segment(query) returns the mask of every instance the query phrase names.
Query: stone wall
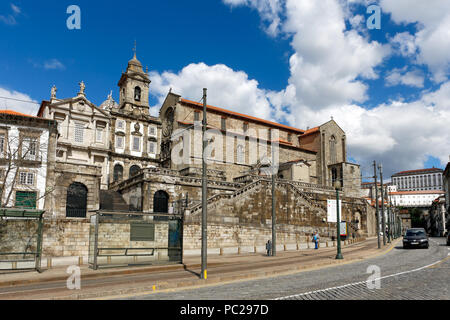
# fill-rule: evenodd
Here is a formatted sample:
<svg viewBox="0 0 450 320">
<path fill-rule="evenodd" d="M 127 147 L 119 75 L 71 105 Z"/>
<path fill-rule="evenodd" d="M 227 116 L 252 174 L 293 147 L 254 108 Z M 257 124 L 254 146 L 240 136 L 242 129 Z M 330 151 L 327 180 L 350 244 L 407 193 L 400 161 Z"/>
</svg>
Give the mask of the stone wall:
<svg viewBox="0 0 450 320">
<path fill-rule="evenodd" d="M 35 252 L 37 249 L 37 242 L 38 220 L 8 220 L 0 219 L 0 253 L 5 253 L 18 252 L 22 253 L 29 252 Z M 14 256 L 1 256 L 0 260 L 7 260 L 17 258 L 19 256 Z M 23 256 L 19 257 L 23 259 Z"/>
</svg>

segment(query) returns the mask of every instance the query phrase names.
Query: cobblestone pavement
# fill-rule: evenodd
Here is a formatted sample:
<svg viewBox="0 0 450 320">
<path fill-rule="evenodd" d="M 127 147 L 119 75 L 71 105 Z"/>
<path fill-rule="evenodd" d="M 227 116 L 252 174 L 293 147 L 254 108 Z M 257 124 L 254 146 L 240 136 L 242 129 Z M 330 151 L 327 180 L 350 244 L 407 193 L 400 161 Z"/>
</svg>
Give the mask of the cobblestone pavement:
<svg viewBox="0 0 450 320">
<path fill-rule="evenodd" d="M 285 276 L 193 289 L 182 290 L 171 292 L 157 293 L 144 296 L 138 296 L 131 299 L 150 300 L 156 299 L 175 300 L 255 300 L 274 299 L 297 300 L 376 300 L 380 299 L 413 300 L 434 300 L 441 299 L 450 300 L 450 250 L 445 244 L 444 238 L 431 238 L 429 249 L 406 250 L 401 247 L 401 243 L 388 253 L 381 256 L 360 262 L 337 266 Z M 379 289 L 368 289 L 367 281 L 375 285 L 379 279 Z M 380 274 L 374 276 L 373 270 L 379 270 Z"/>
</svg>

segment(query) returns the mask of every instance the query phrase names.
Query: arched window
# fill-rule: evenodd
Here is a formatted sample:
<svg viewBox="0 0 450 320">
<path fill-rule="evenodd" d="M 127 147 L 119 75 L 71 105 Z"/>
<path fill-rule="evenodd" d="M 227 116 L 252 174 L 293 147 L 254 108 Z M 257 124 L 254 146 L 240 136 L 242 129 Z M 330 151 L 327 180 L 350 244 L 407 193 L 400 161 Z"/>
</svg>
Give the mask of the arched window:
<svg viewBox="0 0 450 320">
<path fill-rule="evenodd" d="M 141 88 L 139 87 L 135 87 L 134 94 L 134 98 L 136 101 L 140 101 L 141 99 Z"/>
<path fill-rule="evenodd" d="M 155 213 L 168 213 L 168 207 L 169 195 L 164 191 L 160 191 L 162 190 L 156 192 L 154 196 L 153 211 Z"/>
<path fill-rule="evenodd" d="M 116 182 L 121 181 L 123 178 L 123 166 L 119 164 L 117 164 L 114 166 L 113 181 Z"/>
<path fill-rule="evenodd" d="M 136 165 L 134 165 L 130 168 L 129 172 L 129 176 L 130 178 L 134 176 L 139 173 L 140 169 L 140 167 Z"/>
<path fill-rule="evenodd" d="M 330 141 L 330 156 L 331 164 L 333 164 L 337 163 L 336 148 L 336 140 L 335 136 L 331 136 Z"/>
<path fill-rule="evenodd" d="M 66 217 L 85 218 L 87 210 L 87 195 L 88 191 L 87 187 L 83 184 L 77 182 L 70 185 L 67 192 L 66 207 Z"/>
</svg>

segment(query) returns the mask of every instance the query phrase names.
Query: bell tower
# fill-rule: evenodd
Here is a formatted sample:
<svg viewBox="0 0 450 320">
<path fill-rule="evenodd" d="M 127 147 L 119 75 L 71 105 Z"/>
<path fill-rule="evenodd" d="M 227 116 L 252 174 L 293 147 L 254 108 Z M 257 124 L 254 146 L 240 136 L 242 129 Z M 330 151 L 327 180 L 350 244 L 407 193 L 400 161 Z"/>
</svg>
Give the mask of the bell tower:
<svg viewBox="0 0 450 320">
<path fill-rule="evenodd" d="M 120 88 L 120 102 L 119 100 L 120 109 L 134 113 L 138 112 L 149 115 L 149 86 L 151 82 L 147 73 L 143 71 L 142 65 L 136 57 L 136 46 L 133 50 L 134 54 L 133 58 L 128 62 L 128 66 L 126 72 L 122 74 L 121 78 L 118 84 Z"/>
</svg>

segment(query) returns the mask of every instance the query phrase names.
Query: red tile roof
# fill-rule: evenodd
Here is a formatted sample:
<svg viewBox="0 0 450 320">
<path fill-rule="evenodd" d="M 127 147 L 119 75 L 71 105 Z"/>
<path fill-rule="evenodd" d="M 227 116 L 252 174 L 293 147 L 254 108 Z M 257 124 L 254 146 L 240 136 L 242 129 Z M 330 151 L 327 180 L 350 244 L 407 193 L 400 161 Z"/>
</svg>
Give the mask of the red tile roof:
<svg viewBox="0 0 450 320">
<path fill-rule="evenodd" d="M 442 169 L 436 168 L 430 168 L 426 169 L 423 169 L 411 170 L 399 172 L 393 175 L 408 174 L 412 174 L 421 172 L 434 171 L 442 171 Z"/>
<path fill-rule="evenodd" d="M 4 114 L 20 116 L 27 117 L 35 118 L 37 117 L 25 114 L 11 110 L 0 110 L 0 114 Z"/>
<path fill-rule="evenodd" d="M 296 132 L 297 133 L 302 134 L 306 131 L 300 129 L 281 124 L 274 122 L 255 117 L 228 110 L 226 109 L 220 108 L 213 106 L 207 105 L 207 109 L 208 109 L 222 113 L 232 115 L 257 122 L 267 124 L 271 126 L 280 128 Z M 185 99 L 182 98 L 181 101 L 182 102 L 186 104 L 193 105 L 198 107 L 202 107 L 204 106 L 200 103 Z"/>
<path fill-rule="evenodd" d="M 423 190 L 421 191 L 405 191 L 389 192 L 390 195 L 402 195 L 419 194 L 443 194 L 446 192 L 439 190 Z"/>
<path fill-rule="evenodd" d="M 320 127 L 314 127 L 316 128 L 308 129 L 308 130 L 304 132 L 304 134 L 299 137 L 302 137 L 312 134 L 320 132 Z"/>
</svg>

